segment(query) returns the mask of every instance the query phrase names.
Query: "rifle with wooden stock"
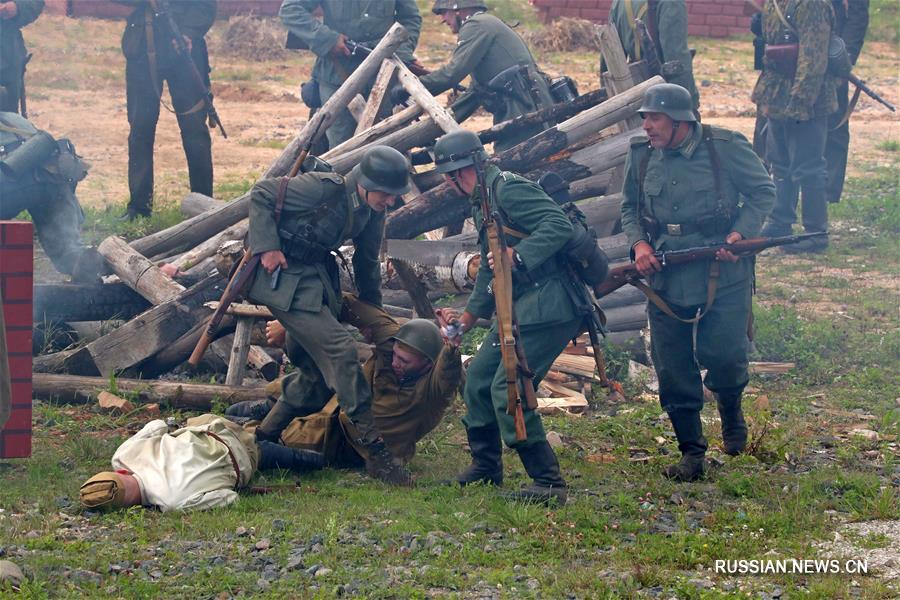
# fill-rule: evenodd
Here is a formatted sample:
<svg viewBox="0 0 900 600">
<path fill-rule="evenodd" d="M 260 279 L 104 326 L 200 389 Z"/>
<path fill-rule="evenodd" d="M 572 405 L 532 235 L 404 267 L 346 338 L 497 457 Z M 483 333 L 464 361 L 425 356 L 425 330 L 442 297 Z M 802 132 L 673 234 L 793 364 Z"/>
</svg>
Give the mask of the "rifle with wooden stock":
<svg viewBox="0 0 900 600">
<path fill-rule="evenodd" d="M 527 439 L 524 417 L 524 408 L 534 411 L 537 407 L 537 399 L 533 383 L 534 373 L 530 370 L 520 338 L 512 297 L 512 266 L 503 231 L 502 215 L 498 210 L 494 210 L 491 204 L 490 189 L 486 183 L 483 159 L 476 154 L 474 160 L 483 218 L 482 227 L 485 231 L 488 241 L 488 246 L 493 258 L 493 287 L 499 344 L 506 380 L 508 397 L 507 414 L 514 417 L 516 440 L 523 441 Z"/>
<path fill-rule="evenodd" d="M 232 274 L 215 310 L 208 320 L 206 328 L 197 343 L 188 361 L 191 366 L 196 367 L 202 358 L 207 348 L 214 340 L 222 320 L 231 304 L 240 297 L 252 280 L 261 259 L 261 253 L 254 254 L 251 248 L 247 248 L 239 263 L 232 270 Z M 316 141 L 325 119 L 321 117 L 312 134 L 293 164 L 288 175 L 288 179 L 295 177 L 300 171 L 309 154 L 312 147 Z M 276 223 L 280 216 L 284 195 L 280 193 L 275 209 Z M 277 282 L 278 272 L 274 272 L 273 281 Z"/>
<path fill-rule="evenodd" d="M 680 250 L 665 251 L 655 252 L 653 255 L 664 269 L 670 267 L 713 258 L 720 249 L 724 249 L 739 257 L 745 257 L 754 255 L 768 248 L 785 245 L 794 244 L 806 239 L 825 236 L 827 231 L 795 235 L 769 238 L 753 238 L 730 243 L 717 243 Z M 644 277 L 638 272 L 635 264 L 631 263 L 610 270 L 605 280 L 593 288 L 594 294 L 598 299 L 609 294 L 627 284 L 640 280 Z"/>
<path fill-rule="evenodd" d="M 196 105 L 184 114 L 189 114 L 197 111 L 202 107 L 207 113 L 210 129 L 218 127 L 223 137 L 227 140 L 227 135 L 213 103 L 213 97 L 211 91 L 207 86 L 191 56 L 190 50 L 179 28 L 172 15 L 168 0 L 149 0 L 150 6 L 158 17 L 164 17 L 164 21 L 168 30 L 168 35 L 174 44 L 177 56 L 183 67 L 188 71 L 196 92 L 201 98 Z"/>
</svg>

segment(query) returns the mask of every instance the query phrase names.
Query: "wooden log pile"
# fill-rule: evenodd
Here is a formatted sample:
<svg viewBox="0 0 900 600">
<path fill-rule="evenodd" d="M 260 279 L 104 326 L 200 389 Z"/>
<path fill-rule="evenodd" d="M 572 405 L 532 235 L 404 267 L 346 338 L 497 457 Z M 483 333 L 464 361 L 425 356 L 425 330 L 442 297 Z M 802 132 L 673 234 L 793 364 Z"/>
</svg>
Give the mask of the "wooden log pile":
<svg viewBox="0 0 900 600">
<path fill-rule="evenodd" d="M 185 221 L 129 243 L 112 236 L 99 247 L 115 276 L 105 284 L 91 287 L 71 284 L 37 285 L 34 321 L 86 321 L 123 320 L 123 325 L 82 345 L 36 358 L 35 372 L 107 377 L 114 375 L 154 377 L 184 365 L 226 283 L 228 257 L 239 251 L 247 232 L 250 193 L 227 202 L 191 193 L 181 203 Z M 600 237 L 599 244 L 613 262 L 628 260 L 628 244 L 620 232 L 621 172 L 645 89 L 663 80 L 657 76 L 629 87 L 623 85 L 592 91 L 569 103 L 559 104 L 478 132 L 486 144 L 506 132 L 544 122 L 556 124 L 513 148 L 491 155 L 490 163 L 536 180 L 543 173 L 556 173 L 570 183 L 570 198 L 577 202 Z M 470 210 L 468 201 L 429 167 L 419 165 L 413 176 L 417 193 L 387 217 L 383 274 L 386 310 L 399 317 L 430 316 L 428 308 L 439 298 L 453 306 L 464 307 L 479 260 L 476 234 L 470 231 L 445 238 L 444 232 L 459 231 Z M 356 135 L 321 156 L 339 173 L 349 173 L 368 149 L 379 143 L 422 157 L 440 135 L 461 128 L 452 111 L 444 108 L 392 54 L 407 34 L 396 24 L 357 70 L 300 131 L 263 177 L 284 176 L 304 145 L 330 125 L 337 108 L 346 106 L 374 80 L 368 103 L 359 106 Z M 229 396 L 250 380 L 271 380 L 278 376 L 281 350 L 267 347 L 261 324 L 270 317 L 265 309 L 241 304 L 232 307 L 204 366 L 224 376 Z M 640 360 L 647 360 L 640 332 L 646 325 L 645 299 L 636 289 L 624 288 L 599 301 L 607 316 L 608 340 Z M 564 355 L 547 379 L 547 394 L 559 396 L 561 388 L 584 394 L 584 384 L 593 381 L 593 360 L 581 345 Z M 386 85 L 393 77 L 407 89 L 413 102 L 383 119 Z M 612 71 L 625 63 L 607 59 Z M 188 281 L 172 274 L 175 270 L 191 275 Z M 90 382 L 74 386 L 76 395 Z M 352 290 L 352 279 L 346 276 L 345 285 Z M 194 399 L 184 405 L 200 406 Z M 46 379 L 51 390 L 56 380 Z M 424 234 L 428 241 L 415 240 Z"/>
</svg>

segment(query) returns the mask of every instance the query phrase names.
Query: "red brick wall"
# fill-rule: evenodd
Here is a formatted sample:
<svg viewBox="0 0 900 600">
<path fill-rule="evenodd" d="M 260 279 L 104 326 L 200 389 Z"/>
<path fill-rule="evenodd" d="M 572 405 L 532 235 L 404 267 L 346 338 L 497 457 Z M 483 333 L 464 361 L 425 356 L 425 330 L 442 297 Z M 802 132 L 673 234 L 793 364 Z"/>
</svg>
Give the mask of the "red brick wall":
<svg viewBox="0 0 900 600">
<path fill-rule="evenodd" d="M 115 3 L 110 0 L 46 0 L 45 10 L 49 13 L 66 15 L 74 17 L 125 18 L 133 9 L 127 6 Z M 276 16 L 283 0 L 218 0 L 217 16 L 221 18 L 237 14 L 251 13 L 261 16 Z"/>
<path fill-rule="evenodd" d="M 732 35 L 743 35 L 748 33 L 750 17 L 744 15 L 744 0 L 686 0 L 689 14 L 689 35 L 703 37 L 724 37 Z M 545 22 L 562 16 L 582 18 L 597 22 L 607 22 L 612 0 L 530 0 L 538 10 L 541 18 Z"/>
<path fill-rule="evenodd" d="M 27 222 L 0 221 L 0 294 L 2 298 L 11 376 L 12 408 L 10 418 L 0 433 L 0 458 L 18 458 L 31 456 L 32 418 L 32 300 L 33 278 L 33 225 Z"/>
</svg>

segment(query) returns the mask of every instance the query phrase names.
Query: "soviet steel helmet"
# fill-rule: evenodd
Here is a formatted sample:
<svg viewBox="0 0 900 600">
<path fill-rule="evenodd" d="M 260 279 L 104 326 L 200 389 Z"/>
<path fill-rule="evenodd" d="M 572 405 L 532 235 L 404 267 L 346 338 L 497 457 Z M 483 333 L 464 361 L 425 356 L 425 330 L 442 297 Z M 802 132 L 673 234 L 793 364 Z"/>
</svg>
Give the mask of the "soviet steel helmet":
<svg viewBox="0 0 900 600">
<path fill-rule="evenodd" d="M 638 110 L 641 115 L 646 112 L 663 113 L 675 121 L 684 121 L 693 122 L 697 121 L 693 108 L 693 103 L 689 92 L 680 85 L 668 83 L 664 83 L 650 86 L 645 93 L 642 104 Z"/>
<path fill-rule="evenodd" d="M 483 10 L 487 10 L 487 6 L 484 0 L 435 0 L 432 10 L 433 13 L 438 14 L 448 10 L 458 10 L 468 8 L 478 8 Z"/>
<path fill-rule="evenodd" d="M 443 341 L 438 327 L 431 321 L 424 319 L 411 319 L 400 327 L 393 339 L 413 349 L 435 363 L 443 347 Z"/>
<path fill-rule="evenodd" d="M 409 176 L 410 165 L 406 157 L 396 149 L 386 146 L 375 146 L 366 152 L 357 168 L 359 184 L 367 191 L 379 191 L 394 195 L 401 195 L 410 191 Z"/>
<path fill-rule="evenodd" d="M 458 130 L 446 134 L 437 140 L 434 147 L 434 160 L 436 171 L 440 173 L 448 173 L 474 164 L 476 156 L 482 160 L 488 157 L 478 136 L 473 132 L 466 130 Z"/>
</svg>

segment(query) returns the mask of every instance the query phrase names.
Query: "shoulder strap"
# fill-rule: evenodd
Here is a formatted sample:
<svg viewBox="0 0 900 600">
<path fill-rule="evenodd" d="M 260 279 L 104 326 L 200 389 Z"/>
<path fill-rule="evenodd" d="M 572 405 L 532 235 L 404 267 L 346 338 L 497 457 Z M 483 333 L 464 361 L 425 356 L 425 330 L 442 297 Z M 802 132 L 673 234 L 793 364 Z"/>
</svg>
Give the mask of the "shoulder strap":
<svg viewBox="0 0 900 600">
<path fill-rule="evenodd" d="M 777 0 L 772 0 L 773 7 L 776 14 L 779 19 L 785 27 L 787 29 L 797 35 L 797 31 L 793 26 L 787 19 L 784 14 Z"/>
<path fill-rule="evenodd" d="M 638 176 L 638 215 L 640 216 L 645 207 L 644 200 L 644 182 L 648 168 L 651 151 L 647 150 L 641 158 L 639 165 Z"/>
<path fill-rule="evenodd" d="M 657 4 L 658 0 L 647 0 L 647 24 L 649 32 L 653 40 L 657 56 L 657 58 L 661 64 L 665 62 L 662 53 L 659 34 L 658 21 Z"/>
<path fill-rule="evenodd" d="M 490 191 L 489 206 L 496 209 L 502 216 L 503 222 L 507 224 L 503 226 L 504 233 L 520 239 L 528 238 L 530 234 L 521 231 L 514 228 L 509 225 L 515 223 L 513 221 L 497 199 L 497 190 L 498 180 L 503 179 L 503 171 L 491 182 Z"/>
<path fill-rule="evenodd" d="M 286 193 L 290 179 L 287 175 L 280 179 L 276 198 L 276 202 L 274 212 L 274 218 L 277 225 L 280 221 L 281 215 L 282 214 L 286 196 Z"/>
<path fill-rule="evenodd" d="M 712 131 L 710 125 L 702 125 L 702 136 L 709 155 L 718 201 L 720 208 L 724 208 L 724 199 L 721 181 L 721 163 L 718 156 L 712 136 Z"/>
</svg>

